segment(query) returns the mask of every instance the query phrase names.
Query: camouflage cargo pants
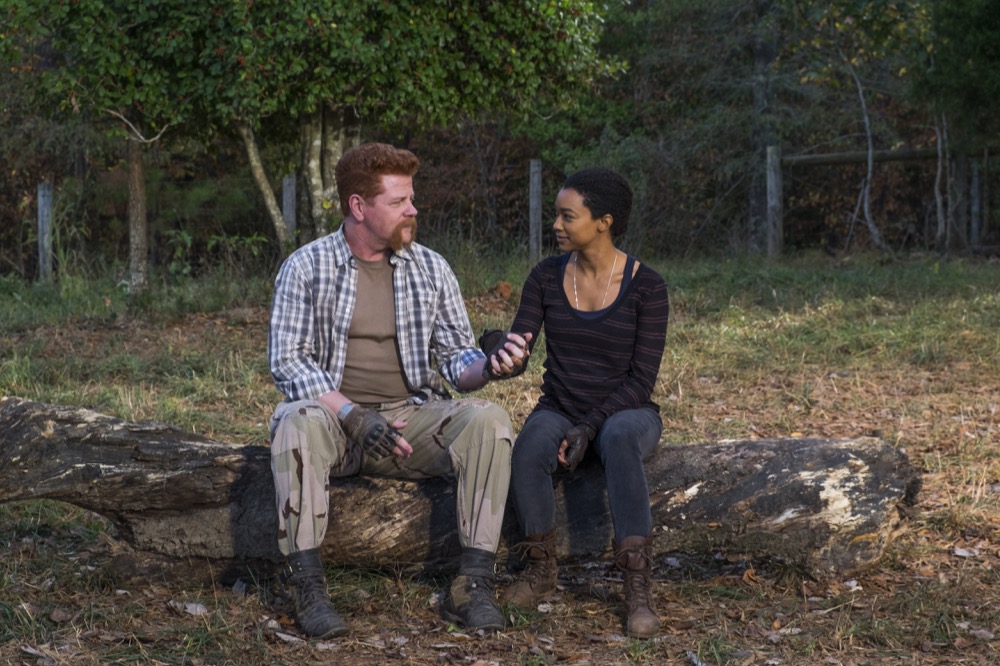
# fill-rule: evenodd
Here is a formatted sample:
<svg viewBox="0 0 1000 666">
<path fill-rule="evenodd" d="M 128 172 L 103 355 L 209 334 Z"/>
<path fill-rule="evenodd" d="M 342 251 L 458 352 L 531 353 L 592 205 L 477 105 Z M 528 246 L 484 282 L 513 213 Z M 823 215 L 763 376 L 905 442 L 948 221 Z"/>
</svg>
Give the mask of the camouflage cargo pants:
<svg viewBox="0 0 1000 666">
<path fill-rule="evenodd" d="M 309 400 L 280 404 L 271 418 L 271 463 L 276 492 L 279 548 L 283 554 L 320 547 L 326 531 L 328 511 L 336 511 L 336 507 L 329 507 L 328 478 L 364 473 L 414 479 L 451 475 L 455 478 L 459 538 L 462 546 L 494 551 L 498 545 L 510 478 L 510 465 L 513 436 L 509 415 L 500 407 L 482 399 L 465 398 L 452 400 L 433 400 L 421 405 L 405 405 L 379 410 L 388 422 L 406 421 L 402 434 L 413 447 L 413 454 L 407 459 L 391 456 L 378 460 L 365 455 L 361 448 L 347 441 L 337 418 L 319 402 Z"/>
</svg>

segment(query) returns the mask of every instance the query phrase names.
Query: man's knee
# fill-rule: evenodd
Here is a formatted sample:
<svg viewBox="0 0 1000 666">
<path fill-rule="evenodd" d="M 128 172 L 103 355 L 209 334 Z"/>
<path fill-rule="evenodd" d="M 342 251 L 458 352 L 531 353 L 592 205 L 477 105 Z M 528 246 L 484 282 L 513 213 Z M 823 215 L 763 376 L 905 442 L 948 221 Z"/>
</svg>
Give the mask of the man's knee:
<svg viewBox="0 0 1000 666">
<path fill-rule="evenodd" d="M 464 410 L 468 428 L 482 433 L 484 441 L 491 439 L 506 441 L 508 447 L 513 445 L 513 428 L 510 417 L 506 410 L 494 403 L 483 400 L 469 401 Z"/>
<path fill-rule="evenodd" d="M 483 400 L 471 401 L 463 406 L 461 416 L 455 416 L 464 420 L 461 431 L 450 444 L 448 448 L 453 464 L 458 467 L 466 467 L 470 455 L 481 459 L 483 455 L 498 461 L 502 461 L 505 466 L 509 465 L 514 440 L 512 424 L 506 411 L 496 404 Z"/>
<path fill-rule="evenodd" d="M 513 429 L 510 417 L 507 411 L 495 403 L 488 403 L 481 418 L 484 419 L 487 424 L 491 424 L 497 432 L 498 439 L 505 439 L 510 446 L 513 442 Z"/>
<path fill-rule="evenodd" d="M 323 428 L 329 430 L 332 420 L 330 412 L 317 401 L 303 400 L 288 406 L 276 415 L 279 420 L 278 427 L 291 427 L 301 431 L 316 427 Z"/>
<path fill-rule="evenodd" d="M 317 401 L 301 401 L 277 416 L 271 445 L 272 457 L 278 457 L 296 450 L 309 452 L 309 457 L 328 465 L 335 465 L 343 457 L 345 449 L 344 435 L 332 414 Z M 295 456 L 302 457 L 301 453 Z"/>
</svg>

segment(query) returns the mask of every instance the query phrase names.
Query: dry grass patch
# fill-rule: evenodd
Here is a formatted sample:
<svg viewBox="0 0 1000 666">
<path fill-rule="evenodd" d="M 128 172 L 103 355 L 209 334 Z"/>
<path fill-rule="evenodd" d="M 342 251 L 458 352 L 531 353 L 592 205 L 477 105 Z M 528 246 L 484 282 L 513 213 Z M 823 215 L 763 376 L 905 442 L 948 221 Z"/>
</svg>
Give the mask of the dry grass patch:
<svg viewBox="0 0 1000 666">
<path fill-rule="evenodd" d="M 539 611 L 510 613 L 511 629 L 492 637 L 471 636 L 441 620 L 436 610 L 447 581 L 404 571 L 328 570 L 331 591 L 353 630 L 348 638 L 329 643 L 302 640 L 291 623 L 280 586 L 271 580 L 245 580 L 237 587 L 196 587 L 179 580 L 126 578 L 114 566 L 121 547 L 107 521 L 65 505 L 41 501 L 0 507 L 0 661 L 12 664 L 284 664 L 291 663 L 520 664 L 905 665 L 1000 664 L 1000 452 L 1000 276 L 995 265 L 954 262 L 828 264 L 812 260 L 773 267 L 722 262 L 661 267 L 672 288 L 673 313 L 656 398 L 663 407 L 667 442 L 700 442 L 722 438 L 879 436 L 905 449 L 925 473 L 919 504 L 878 568 L 850 580 L 813 581 L 779 563 L 727 557 L 698 562 L 676 555 L 658 561 L 656 599 L 666 624 L 660 638 L 632 641 L 622 635 L 618 574 L 605 562 L 562 568 L 559 593 Z M 43 401 L 84 406 L 130 420 L 167 421 L 220 440 L 265 445 L 265 422 L 276 399 L 264 358 L 267 307 L 262 302 L 214 312 L 151 317 L 65 318 L 0 332 L 0 392 Z M 534 405 L 543 354 L 537 354 L 531 369 L 522 379 L 491 385 L 482 393 L 506 407 L 519 424 Z M 513 303 L 490 289 L 468 300 L 477 327 L 502 323 L 513 314 Z"/>
</svg>

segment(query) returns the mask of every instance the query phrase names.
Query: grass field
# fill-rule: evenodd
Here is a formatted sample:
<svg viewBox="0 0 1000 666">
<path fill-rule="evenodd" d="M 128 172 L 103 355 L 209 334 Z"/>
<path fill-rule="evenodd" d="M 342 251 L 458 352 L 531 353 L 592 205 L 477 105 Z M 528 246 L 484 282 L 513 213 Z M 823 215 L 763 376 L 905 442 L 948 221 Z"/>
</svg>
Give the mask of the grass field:
<svg viewBox="0 0 1000 666">
<path fill-rule="evenodd" d="M 105 519 L 71 506 L 41 501 L 0 506 L 0 662 L 14 664 L 290 664 L 294 663 L 493 664 L 619 663 L 712 665 L 789 664 L 1000 664 L 1000 357 L 1000 264 L 925 256 L 886 261 L 863 257 L 843 260 L 814 256 L 777 263 L 728 261 L 654 262 L 671 286 L 671 322 L 655 398 L 663 408 L 665 443 L 702 442 L 726 438 L 878 436 L 904 449 L 925 475 L 917 510 L 878 568 L 850 580 L 813 581 L 793 579 L 776 563 L 726 560 L 708 563 L 659 562 L 656 593 L 665 628 L 656 640 L 638 641 L 622 637 L 617 580 L 607 565 L 563 567 L 559 597 L 541 611 L 512 614 L 513 626 L 495 637 L 470 636 L 440 621 L 434 608 L 447 581 L 392 572 L 329 568 L 330 590 L 352 629 L 350 637 L 329 643 L 303 641 L 290 623 L 281 589 L 267 580 L 234 588 L 193 586 L 179 580 L 124 579 L 109 563 L 121 546 Z M 222 441 L 266 445 L 265 422 L 278 396 L 269 379 L 265 356 L 268 279 L 226 277 L 159 288 L 141 303 L 131 302 L 113 280 L 67 278 L 47 288 L 0 280 L 0 394 L 82 407 L 134 421 L 165 421 Z M 481 268 L 471 256 L 455 260 L 476 329 L 510 321 L 526 266 Z M 540 364 L 536 362 L 523 379 L 491 385 L 481 393 L 507 407 L 518 424 L 534 404 Z M 505 274 L 516 289 L 512 301 L 491 288 L 496 275 Z"/>
</svg>

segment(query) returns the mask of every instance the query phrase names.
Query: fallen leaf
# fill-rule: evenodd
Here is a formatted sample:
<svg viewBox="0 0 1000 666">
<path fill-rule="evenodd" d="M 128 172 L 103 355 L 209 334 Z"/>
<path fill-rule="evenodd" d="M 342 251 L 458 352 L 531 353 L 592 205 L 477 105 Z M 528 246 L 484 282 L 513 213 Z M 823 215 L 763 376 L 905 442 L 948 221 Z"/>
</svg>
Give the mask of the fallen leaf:
<svg viewBox="0 0 1000 666">
<path fill-rule="evenodd" d="M 47 654 L 30 646 L 22 645 L 21 650 L 26 653 L 34 656 L 43 657 L 48 657 Z"/>
<path fill-rule="evenodd" d="M 65 622 L 71 619 L 72 615 L 63 610 L 59 608 L 55 608 L 50 614 L 49 617 L 53 622 L 60 623 Z"/>
<path fill-rule="evenodd" d="M 184 602 L 177 600 L 172 600 L 167 603 L 172 609 L 181 614 L 186 614 L 194 616 L 201 616 L 209 613 L 208 608 L 199 603 L 193 602 Z"/>
</svg>

